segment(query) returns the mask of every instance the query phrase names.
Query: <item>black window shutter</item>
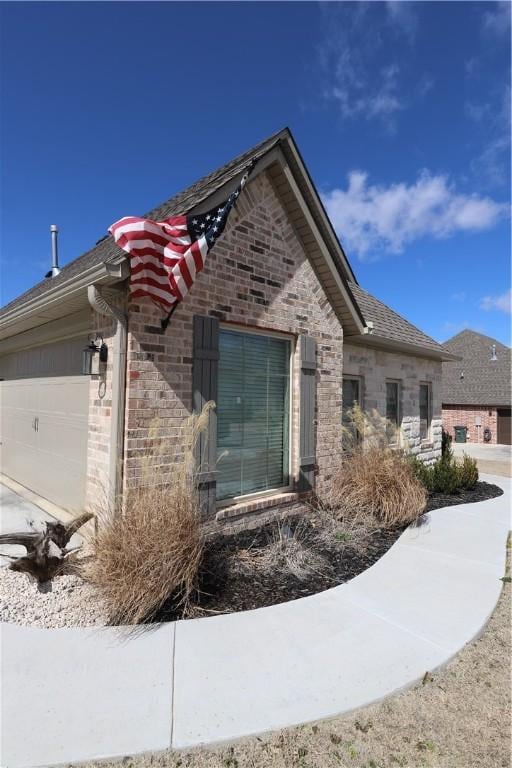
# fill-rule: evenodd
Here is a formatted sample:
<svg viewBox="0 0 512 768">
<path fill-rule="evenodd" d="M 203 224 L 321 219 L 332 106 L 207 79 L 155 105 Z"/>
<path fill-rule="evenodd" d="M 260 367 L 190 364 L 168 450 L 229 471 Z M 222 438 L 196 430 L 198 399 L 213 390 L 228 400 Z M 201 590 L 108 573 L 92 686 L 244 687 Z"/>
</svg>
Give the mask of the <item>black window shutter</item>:
<svg viewBox="0 0 512 768">
<path fill-rule="evenodd" d="M 314 476 L 316 460 L 315 453 L 315 414 L 316 392 L 316 342 L 311 336 L 301 335 L 299 339 L 300 359 L 300 416 L 299 439 L 299 474 L 298 491 L 311 491 L 314 486 Z"/>
<path fill-rule="evenodd" d="M 197 414 L 201 413 L 203 406 L 209 401 L 217 402 L 218 377 L 219 339 L 219 322 L 216 318 L 195 315 L 193 319 L 193 412 Z M 204 516 L 214 514 L 216 505 L 216 464 L 217 442 L 217 417 L 215 409 L 210 411 L 208 429 L 200 435 L 196 448 L 196 456 L 197 486 L 201 511 Z"/>
</svg>

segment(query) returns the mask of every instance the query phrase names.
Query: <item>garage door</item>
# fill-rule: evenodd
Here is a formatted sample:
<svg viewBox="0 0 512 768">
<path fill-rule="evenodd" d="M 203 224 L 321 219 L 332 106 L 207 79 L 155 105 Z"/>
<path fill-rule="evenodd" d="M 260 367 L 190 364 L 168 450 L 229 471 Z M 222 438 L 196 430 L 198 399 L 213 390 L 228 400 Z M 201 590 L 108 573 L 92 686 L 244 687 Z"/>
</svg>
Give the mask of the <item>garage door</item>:
<svg viewBox="0 0 512 768">
<path fill-rule="evenodd" d="M 498 409 L 497 416 L 497 440 L 498 444 L 508 445 L 512 444 L 512 436 L 511 413 L 511 409 Z"/>
<path fill-rule="evenodd" d="M 89 377 L 81 375 L 81 352 L 88 339 L 82 337 L 11 353 L 0 359 L 0 375 L 4 380 L 0 383 L 1 417 L 2 469 L 3 473 L 40 495 L 65 508 L 77 510 L 84 506 L 87 454 Z"/>
</svg>

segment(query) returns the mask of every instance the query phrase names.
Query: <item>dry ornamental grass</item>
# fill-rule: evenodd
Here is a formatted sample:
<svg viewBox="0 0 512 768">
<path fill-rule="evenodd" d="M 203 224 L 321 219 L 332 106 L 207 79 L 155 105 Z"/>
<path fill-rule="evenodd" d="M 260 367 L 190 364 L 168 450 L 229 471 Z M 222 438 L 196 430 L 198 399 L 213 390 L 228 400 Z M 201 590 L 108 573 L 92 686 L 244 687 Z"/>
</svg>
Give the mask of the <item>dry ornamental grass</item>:
<svg viewBox="0 0 512 768">
<path fill-rule="evenodd" d="M 415 476 L 409 464 L 403 455 L 392 450 L 374 446 L 366 449 L 355 450 L 342 460 L 341 466 L 333 479 L 331 489 L 326 501 L 338 516 L 364 519 L 370 526 L 372 522 L 385 527 L 401 526 L 416 520 L 424 511 L 427 500 L 426 490 Z"/>
<path fill-rule="evenodd" d="M 198 571 L 202 559 L 204 543 L 195 488 L 195 450 L 200 434 L 205 431 L 213 403 L 207 403 L 200 415 L 190 417 L 184 434 L 185 448 L 181 463 L 174 468 L 172 485 L 155 483 L 154 460 L 166 446 L 155 437 L 152 450 L 146 458 L 140 486 L 129 493 L 123 512 L 114 513 L 106 507 L 98 512 L 98 532 L 90 541 L 92 556 L 83 567 L 82 574 L 99 592 L 108 609 L 111 623 L 120 624 L 136 624 L 153 619 L 163 604 L 171 600 L 177 609 L 185 612 L 191 597 L 197 586 Z"/>
</svg>

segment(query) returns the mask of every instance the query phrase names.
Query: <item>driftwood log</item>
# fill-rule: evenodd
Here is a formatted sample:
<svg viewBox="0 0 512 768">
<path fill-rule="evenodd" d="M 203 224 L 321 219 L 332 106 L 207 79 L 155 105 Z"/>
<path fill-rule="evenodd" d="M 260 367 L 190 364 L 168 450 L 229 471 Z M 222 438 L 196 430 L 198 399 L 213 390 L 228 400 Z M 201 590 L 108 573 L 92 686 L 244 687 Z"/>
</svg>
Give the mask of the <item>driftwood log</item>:
<svg viewBox="0 0 512 768">
<path fill-rule="evenodd" d="M 15 557 L 4 555 L 13 561 L 9 564 L 10 570 L 27 573 L 41 583 L 50 581 L 54 576 L 63 571 L 68 556 L 78 548 L 68 548 L 67 546 L 74 533 L 94 516 L 90 513 L 84 513 L 65 525 L 59 522 L 46 522 L 46 529 L 42 531 L 9 533 L 0 535 L 0 545 L 20 545 L 26 548 L 27 553 L 25 556 Z"/>
</svg>

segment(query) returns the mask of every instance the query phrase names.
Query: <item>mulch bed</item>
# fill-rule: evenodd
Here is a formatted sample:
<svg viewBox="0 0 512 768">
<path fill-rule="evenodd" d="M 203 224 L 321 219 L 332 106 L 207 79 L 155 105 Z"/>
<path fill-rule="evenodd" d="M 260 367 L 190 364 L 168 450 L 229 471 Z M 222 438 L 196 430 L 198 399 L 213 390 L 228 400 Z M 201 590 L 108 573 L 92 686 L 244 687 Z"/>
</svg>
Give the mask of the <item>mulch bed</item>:
<svg viewBox="0 0 512 768">
<path fill-rule="evenodd" d="M 283 527 L 274 521 L 254 530 L 246 530 L 230 535 L 218 535 L 211 539 L 206 550 L 200 576 L 200 591 L 186 616 L 177 615 L 171 603 L 163 608 L 153 620 L 166 621 L 182 618 L 193 618 L 265 607 L 315 594 L 348 581 L 367 569 L 380 559 L 395 542 L 407 526 L 389 529 L 361 530 L 345 533 L 327 532 L 312 510 L 302 505 L 296 505 L 288 519 L 284 534 L 293 539 L 295 534 L 307 555 L 311 557 L 310 567 L 300 568 L 298 575 L 277 560 L 274 566 L 265 557 L 269 547 L 276 547 L 276 539 L 283 536 Z M 504 492 L 497 486 L 480 481 L 474 489 L 450 495 L 436 493 L 429 497 L 425 513 L 442 507 L 485 500 L 499 496 Z"/>
<path fill-rule="evenodd" d="M 496 485 L 487 483 L 480 480 L 473 490 L 461 490 L 453 494 L 443 494 L 439 493 L 431 494 L 428 500 L 425 512 L 428 512 L 443 507 L 461 504 L 478 502 L 494 498 L 503 495 L 503 490 Z"/>
</svg>

